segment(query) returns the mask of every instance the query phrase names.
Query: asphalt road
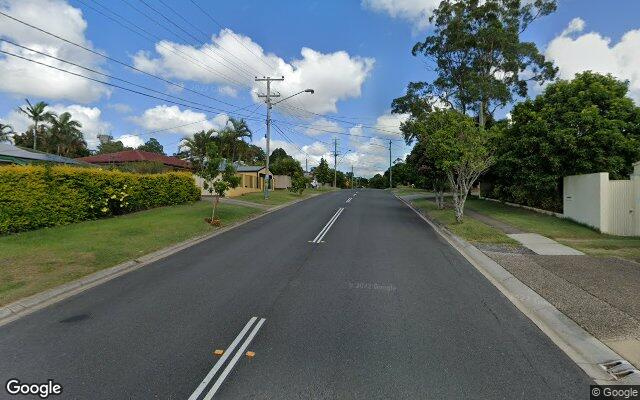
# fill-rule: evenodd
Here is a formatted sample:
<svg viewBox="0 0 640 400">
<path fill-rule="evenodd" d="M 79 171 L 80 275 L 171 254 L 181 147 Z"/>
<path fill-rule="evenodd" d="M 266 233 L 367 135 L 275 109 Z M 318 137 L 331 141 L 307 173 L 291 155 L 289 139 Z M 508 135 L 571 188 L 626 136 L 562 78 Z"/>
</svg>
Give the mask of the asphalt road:
<svg viewBox="0 0 640 400">
<path fill-rule="evenodd" d="M 243 335 L 236 350 L 258 329 L 245 351 L 255 351 L 253 359 L 240 354 L 213 397 L 218 399 L 587 399 L 590 381 L 584 373 L 472 266 L 411 211 L 387 191 L 362 190 L 347 203 L 354 192 L 345 190 L 313 198 L 273 213 L 4 326 L 0 328 L 0 377 L 3 383 L 12 377 L 28 383 L 52 379 L 63 386 L 63 394 L 52 399 L 188 399 L 219 359 L 211 352 L 228 347 L 252 317 L 257 317 Z M 229 357 L 197 398 L 203 399 L 236 354 L 228 351 Z M 319 243 L 312 242 L 340 208 L 344 208 Z M 21 398 L 11 396 L 2 388 L 0 398 Z"/>
</svg>

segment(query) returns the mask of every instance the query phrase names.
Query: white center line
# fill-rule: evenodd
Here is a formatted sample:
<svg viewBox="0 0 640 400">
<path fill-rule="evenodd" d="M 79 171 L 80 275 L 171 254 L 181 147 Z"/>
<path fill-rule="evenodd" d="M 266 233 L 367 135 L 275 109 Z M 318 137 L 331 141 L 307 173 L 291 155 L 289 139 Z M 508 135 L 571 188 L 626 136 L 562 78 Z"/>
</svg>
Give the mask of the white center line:
<svg viewBox="0 0 640 400">
<path fill-rule="evenodd" d="M 265 321 L 265 318 L 261 318 L 260 320 L 246 339 L 243 344 L 240 348 L 236 353 L 233 358 L 221 374 L 210 390 L 204 398 L 204 400 L 210 400 L 215 394 L 222 384 L 237 362 L 251 342 Z"/>
<path fill-rule="evenodd" d="M 315 243 L 321 243 L 323 238 L 344 210 L 344 208 L 340 208 L 333 218 L 330 221 L 326 227 L 320 232 L 318 236 L 314 239 Z"/>
<path fill-rule="evenodd" d="M 213 367 L 193 393 L 188 400 L 193 400 L 197 399 L 212 379 L 241 340 L 249 329 L 257 319 L 256 317 L 252 317 L 247 323 L 231 344 L 228 349 L 226 349 L 223 355 Z"/>
<path fill-rule="evenodd" d="M 321 235 L 329 228 L 332 223 L 338 216 L 343 208 L 339 208 L 336 212 L 323 228 L 318 234 L 312 241 L 309 242 L 313 243 L 317 243 Z"/>
<path fill-rule="evenodd" d="M 346 201 L 346 203 L 350 203 L 352 200 L 351 196 L 350 199 L 349 197 Z"/>
</svg>

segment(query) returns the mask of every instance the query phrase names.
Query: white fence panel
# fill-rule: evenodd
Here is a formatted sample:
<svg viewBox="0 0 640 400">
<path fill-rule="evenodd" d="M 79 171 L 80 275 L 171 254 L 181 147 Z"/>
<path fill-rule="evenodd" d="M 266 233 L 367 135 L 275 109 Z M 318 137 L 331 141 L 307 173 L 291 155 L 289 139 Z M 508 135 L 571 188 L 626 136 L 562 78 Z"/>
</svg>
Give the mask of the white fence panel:
<svg viewBox="0 0 640 400">
<path fill-rule="evenodd" d="M 609 214 L 607 232 L 611 234 L 629 236 L 634 235 L 635 231 L 634 220 L 634 193 L 632 180 L 613 180 L 609 182 L 609 205 L 608 210 Z"/>
</svg>

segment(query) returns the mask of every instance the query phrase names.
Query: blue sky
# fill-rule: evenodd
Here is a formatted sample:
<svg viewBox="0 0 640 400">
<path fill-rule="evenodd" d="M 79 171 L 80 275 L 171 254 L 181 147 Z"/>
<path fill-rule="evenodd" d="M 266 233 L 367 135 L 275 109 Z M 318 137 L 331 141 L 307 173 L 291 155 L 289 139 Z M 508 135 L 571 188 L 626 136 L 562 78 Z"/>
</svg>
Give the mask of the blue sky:
<svg viewBox="0 0 640 400">
<path fill-rule="evenodd" d="M 0 119 L 20 130 L 28 123 L 14 111 L 27 99 L 47 101 L 55 112 L 69 111 L 85 125 L 85 136 L 94 148 L 99 133 L 108 133 L 132 145 L 155 136 L 170 154 L 175 152 L 181 138 L 203 128 L 221 128 L 233 110 L 246 107 L 239 115 L 247 117 L 254 134 L 253 143 L 264 145 L 264 108 L 251 93 L 263 89 L 251 81 L 252 74 L 286 75 L 284 84 L 273 84 L 284 95 L 309 87 L 317 90 L 315 95 L 304 94 L 287 103 L 296 108 L 276 106 L 274 119 L 286 138 L 276 128 L 272 132 L 272 149 L 280 145 L 302 162 L 308 159 L 310 167 L 316 165 L 320 157 L 329 155 L 332 137 L 339 138 L 340 169 L 349 170 L 353 164 L 358 175 L 370 176 L 387 168 L 388 156 L 385 140 L 401 138 L 396 134 L 401 117 L 388 115 L 391 99 L 401 96 L 408 81 L 431 80 L 433 76 L 420 59 L 410 55 L 411 46 L 430 32 L 426 18 L 438 0 L 288 1 L 195 1 L 228 31 L 224 31 L 188 0 L 0 0 L 1 11 L 185 87 L 182 90 L 47 36 L 0 16 L 0 37 L 153 89 L 201 104 L 208 112 L 170 103 L 111 88 L 0 54 Z M 640 4 L 637 0 L 596 1 L 592 0 L 560 0 L 557 13 L 537 21 L 523 36 L 537 43 L 540 49 L 559 66 L 561 78 L 569 78 L 581 70 L 592 69 L 630 80 L 632 98 L 640 99 Z M 1 49 L 117 84 L 123 84 L 17 48 L 4 42 Z M 91 7 L 117 19 L 121 17 L 134 22 L 151 40 L 142 38 L 95 11 Z M 393 157 L 403 157 L 410 149 L 399 140 L 393 144 Z M 167 17 L 171 22 L 154 12 L 147 4 Z M 330 118 L 353 122 L 343 124 Z M 167 130 L 188 123 L 192 125 Z M 531 96 L 541 89 L 533 88 Z"/>
</svg>

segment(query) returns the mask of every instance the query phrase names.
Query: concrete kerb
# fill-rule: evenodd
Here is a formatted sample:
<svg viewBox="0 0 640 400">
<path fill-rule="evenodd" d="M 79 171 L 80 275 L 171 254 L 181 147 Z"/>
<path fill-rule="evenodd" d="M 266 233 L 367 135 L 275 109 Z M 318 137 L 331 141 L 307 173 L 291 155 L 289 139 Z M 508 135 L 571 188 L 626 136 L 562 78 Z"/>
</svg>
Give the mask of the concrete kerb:
<svg viewBox="0 0 640 400">
<path fill-rule="evenodd" d="M 432 221 L 408 202 L 396 195 L 396 197 L 411 209 L 475 267 L 482 274 L 508 299 L 525 315 L 535 324 L 591 378 L 598 384 L 606 385 L 617 384 L 640 384 L 640 375 L 637 371 L 621 379 L 617 379 L 605 371 L 601 365 L 615 360 L 624 360 L 621 356 L 582 328 L 541 296 L 523 283 L 485 254 L 474 246 L 449 231 L 443 226 Z"/>
<path fill-rule="evenodd" d="M 81 278 L 24 298 L 0 307 L 0 327 L 31 313 L 63 300 L 122 275 L 150 264 L 164 258 L 242 225 L 263 217 L 271 213 L 305 200 L 324 194 L 325 193 L 314 193 L 307 197 L 270 208 L 257 215 L 222 228 L 210 233 L 187 240 L 167 247 L 137 258 L 133 260 L 129 260 L 115 266 L 101 270 Z"/>
</svg>

